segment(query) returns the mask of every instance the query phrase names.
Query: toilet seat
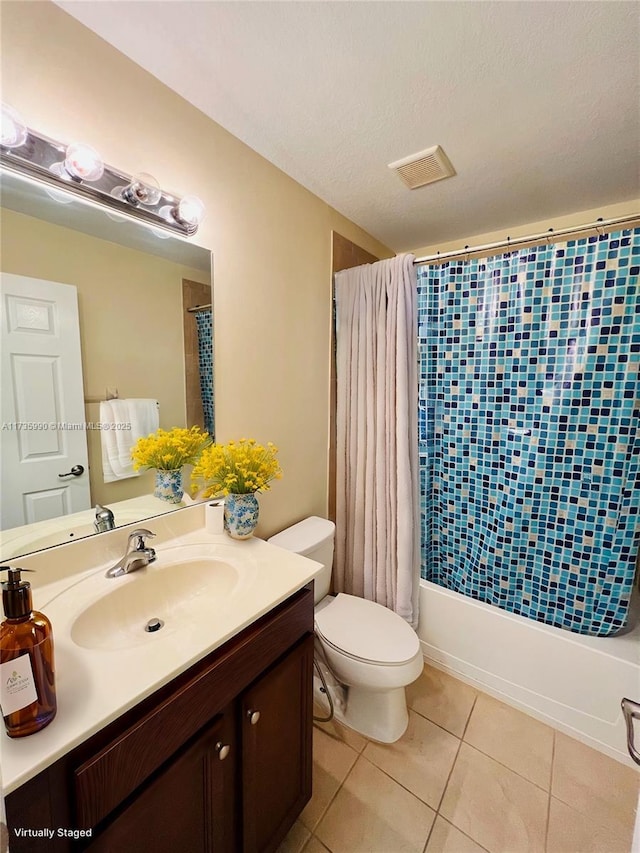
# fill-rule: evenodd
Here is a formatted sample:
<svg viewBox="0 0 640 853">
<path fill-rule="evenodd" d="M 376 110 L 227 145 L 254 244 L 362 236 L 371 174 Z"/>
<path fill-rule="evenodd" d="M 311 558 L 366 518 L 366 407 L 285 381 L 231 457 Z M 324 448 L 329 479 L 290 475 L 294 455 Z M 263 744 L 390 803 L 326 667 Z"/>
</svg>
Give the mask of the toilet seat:
<svg viewBox="0 0 640 853">
<path fill-rule="evenodd" d="M 316 630 L 323 640 L 338 653 L 361 662 L 379 666 L 401 666 L 414 659 L 420 650 L 419 638 L 411 626 L 395 613 L 382 605 L 359 597 L 340 593 L 327 605 L 316 610 L 315 617 Z"/>
</svg>

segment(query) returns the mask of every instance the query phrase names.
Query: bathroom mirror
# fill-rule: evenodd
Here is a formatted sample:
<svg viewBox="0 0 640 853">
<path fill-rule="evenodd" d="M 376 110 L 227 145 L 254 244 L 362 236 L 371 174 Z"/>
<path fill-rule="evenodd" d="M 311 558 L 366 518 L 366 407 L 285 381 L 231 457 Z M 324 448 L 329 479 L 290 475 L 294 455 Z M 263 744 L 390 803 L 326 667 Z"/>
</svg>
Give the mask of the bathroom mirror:
<svg viewBox="0 0 640 853">
<path fill-rule="evenodd" d="M 177 509 L 153 497 L 154 471 L 142 472 L 139 476 L 104 482 L 100 429 L 92 425 L 101 423 L 101 402 L 113 396 L 157 400 L 160 427 L 203 425 L 199 390 L 198 342 L 195 313 L 186 308 L 211 303 L 212 261 L 211 251 L 131 218 L 4 170 L 0 172 L 1 210 L 1 268 L 3 281 L 23 277 L 18 283 L 28 288 L 30 280 L 71 285 L 77 290 L 84 411 L 81 432 L 86 437 L 88 468 L 80 477 L 89 488 L 80 512 L 73 508 L 52 518 L 45 508 L 34 522 L 0 530 L 0 558 L 4 561 L 94 533 L 95 504 L 109 507 L 114 513 L 116 527 Z M 22 487 L 3 460 L 0 498 L 5 507 L 22 499 Z M 17 393 L 32 401 L 49 392 L 35 378 L 33 384 L 27 383 Z M 47 503 L 47 487 L 31 480 L 28 489 Z M 26 442 L 32 435 L 9 436 L 5 423 L 0 438 Z M 33 464 L 21 466 L 33 478 Z M 9 393 L 5 375 L 0 394 Z M 36 311 L 43 298 L 40 294 L 33 302 Z M 9 318 L 10 308 L 3 303 L 3 315 Z M 24 511 L 24 520 L 30 522 L 35 516 Z"/>
</svg>

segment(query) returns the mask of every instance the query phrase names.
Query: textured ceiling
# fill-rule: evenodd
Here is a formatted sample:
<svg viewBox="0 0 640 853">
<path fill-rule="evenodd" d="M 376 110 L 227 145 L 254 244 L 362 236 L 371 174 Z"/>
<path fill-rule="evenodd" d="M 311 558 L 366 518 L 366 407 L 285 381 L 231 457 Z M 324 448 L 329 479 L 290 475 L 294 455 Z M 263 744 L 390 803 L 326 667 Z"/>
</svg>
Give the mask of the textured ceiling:
<svg viewBox="0 0 640 853">
<path fill-rule="evenodd" d="M 397 252 L 639 197 L 638 146 L 640 136 L 640 16 L 635 2 L 233 2 L 60 0 L 60 6 L 273 163 Z M 457 171 L 457 176 L 410 192 L 386 164 L 436 144 L 441 144 Z"/>
</svg>

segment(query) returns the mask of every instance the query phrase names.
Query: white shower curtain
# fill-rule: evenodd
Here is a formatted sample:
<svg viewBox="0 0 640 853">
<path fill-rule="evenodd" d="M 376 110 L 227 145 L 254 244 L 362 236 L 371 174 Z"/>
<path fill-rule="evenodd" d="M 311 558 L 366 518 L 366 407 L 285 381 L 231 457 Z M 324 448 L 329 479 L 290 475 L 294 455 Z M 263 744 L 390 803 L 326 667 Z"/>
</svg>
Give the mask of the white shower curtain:
<svg viewBox="0 0 640 853">
<path fill-rule="evenodd" d="M 419 532 L 417 427 L 417 286 L 413 255 L 405 255 L 337 273 L 335 277 L 336 311 L 336 355 L 337 377 L 336 552 L 334 570 L 335 590 L 357 595 L 389 607 L 416 627 L 418 618 Z"/>
</svg>

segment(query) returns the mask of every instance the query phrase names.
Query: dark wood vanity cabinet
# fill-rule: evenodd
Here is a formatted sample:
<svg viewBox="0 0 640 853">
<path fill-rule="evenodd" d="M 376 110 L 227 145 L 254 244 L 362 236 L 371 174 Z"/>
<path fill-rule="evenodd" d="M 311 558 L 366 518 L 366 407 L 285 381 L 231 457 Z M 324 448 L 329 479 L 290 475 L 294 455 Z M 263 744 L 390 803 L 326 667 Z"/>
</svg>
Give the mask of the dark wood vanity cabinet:
<svg viewBox="0 0 640 853">
<path fill-rule="evenodd" d="M 241 740 L 243 839 L 243 853 L 270 849 L 271 838 L 282 839 L 309 798 L 311 790 L 311 744 L 312 730 L 309 722 L 313 657 L 313 638 L 309 637 L 245 692 L 241 699 Z"/>
<path fill-rule="evenodd" d="M 231 740 L 222 733 L 229 718 L 223 717 L 216 720 L 183 749 L 113 818 L 86 849 L 92 853 L 114 853 L 118 851 L 194 851 L 234 851 L 234 811 L 235 763 L 230 753 L 220 762 L 220 744 Z"/>
<path fill-rule="evenodd" d="M 313 631 L 313 590 L 305 588 L 39 775 L 8 796 L 6 801 L 12 851 L 89 851 L 95 853 L 173 853 L 179 849 L 189 853 L 264 853 L 275 850 L 311 795 L 311 771 Z M 12 828 L 92 829 L 91 838 L 75 839 L 57 835 L 50 840 L 17 837 Z"/>
</svg>

